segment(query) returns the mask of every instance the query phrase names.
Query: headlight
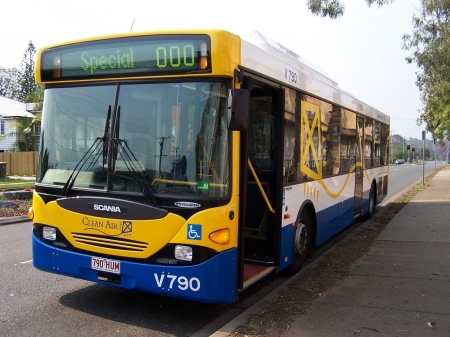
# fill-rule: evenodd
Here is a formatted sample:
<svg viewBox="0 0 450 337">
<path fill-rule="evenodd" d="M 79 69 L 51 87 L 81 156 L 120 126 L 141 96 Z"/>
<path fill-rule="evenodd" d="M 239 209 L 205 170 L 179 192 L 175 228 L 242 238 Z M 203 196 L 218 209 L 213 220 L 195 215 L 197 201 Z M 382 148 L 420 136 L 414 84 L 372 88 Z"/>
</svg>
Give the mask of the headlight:
<svg viewBox="0 0 450 337">
<path fill-rule="evenodd" d="M 186 261 L 192 261 L 192 247 L 186 246 L 176 245 L 174 254 L 176 259 Z"/>
<path fill-rule="evenodd" d="M 52 227 L 43 226 L 43 238 L 48 240 L 52 240 L 52 241 L 56 240 L 56 228 Z"/>
</svg>

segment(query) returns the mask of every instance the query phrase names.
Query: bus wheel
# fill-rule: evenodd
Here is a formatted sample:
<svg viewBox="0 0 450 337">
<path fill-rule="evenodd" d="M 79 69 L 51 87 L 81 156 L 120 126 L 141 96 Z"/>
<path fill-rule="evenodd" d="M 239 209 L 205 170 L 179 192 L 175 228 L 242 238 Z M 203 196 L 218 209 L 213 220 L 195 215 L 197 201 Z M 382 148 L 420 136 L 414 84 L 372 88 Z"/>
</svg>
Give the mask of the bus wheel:
<svg viewBox="0 0 450 337">
<path fill-rule="evenodd" d="M 376 205 L 376 192 L 375 187 L 373 184 L 372 187 L 370 191 L 369 200 L 369 207 L 368 211 L 364 216 L 363 218 L 366 220 L 370 219 L 373 215 L 375 213 Z"/>
<path fill-rule="evenodd" d="M 292 263 L 289 267 L 290 273 L 294 274 L 298 272 L 302 267 L 305 261 L 310 254 L 312 246 L 312 230 L 311 223 L 308 211 L 305 208 L 301 213 L 297 221 L 294 232 L 293 253 L 293 259 Z"/>
</svg>

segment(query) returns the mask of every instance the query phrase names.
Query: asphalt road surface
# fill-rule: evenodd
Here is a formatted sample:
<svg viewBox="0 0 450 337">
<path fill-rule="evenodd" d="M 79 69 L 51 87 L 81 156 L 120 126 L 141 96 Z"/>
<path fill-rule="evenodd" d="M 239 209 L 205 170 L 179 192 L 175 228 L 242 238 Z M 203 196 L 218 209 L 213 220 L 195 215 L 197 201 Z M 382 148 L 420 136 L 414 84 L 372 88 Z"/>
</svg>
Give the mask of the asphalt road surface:
<svg viewBox="0 0 450 337">
<path fill-rule="evenodd" d="M 407 187 L 417 182 L 418 180 L 422 184 L 423 174 L 423 168 L 424 170 L 425 176 L 429 173 L 435 169 L 435 161 L 427 161 L 426 165 L 416 164 L 411 164 L 407 163 L 399 165 L 394 165 L 390 166 L 390 172 L 388 188 L 388 198 L 392 197 L 403 190 Z M 440 161 L 436 163 L 436 168 L 438 168 L 442 165 Z"/>
</svg>

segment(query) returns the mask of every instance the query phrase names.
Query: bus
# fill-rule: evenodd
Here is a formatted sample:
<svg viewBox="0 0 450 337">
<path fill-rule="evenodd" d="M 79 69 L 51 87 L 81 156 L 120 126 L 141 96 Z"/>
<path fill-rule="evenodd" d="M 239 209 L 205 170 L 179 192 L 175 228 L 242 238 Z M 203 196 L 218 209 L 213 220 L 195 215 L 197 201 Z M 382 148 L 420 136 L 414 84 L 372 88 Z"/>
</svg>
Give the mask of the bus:
<svg viewBox="0 0 450 337">
<path fill-rule="evenodd" d="M 265 276 L 282 272 L 297 273 L 314 250 L 360 217 L 370 217 L 387 193 L 388 174 L 389 117 L 339 88 L 337 83 L 295 53 L 258 32 L 245 39 L 224 30 L 165 31 L 129 33 L 84 39 L 49 46 L 38 50 L 35 69 L 36 83 L 44 87 L 44 94 L 36 184 L 29 216 L 32 221 L 32 259 L 37 269 L 108 285 L 201 302 L 226 303 L 235 301 L 241 292 Z"/>
</svg>

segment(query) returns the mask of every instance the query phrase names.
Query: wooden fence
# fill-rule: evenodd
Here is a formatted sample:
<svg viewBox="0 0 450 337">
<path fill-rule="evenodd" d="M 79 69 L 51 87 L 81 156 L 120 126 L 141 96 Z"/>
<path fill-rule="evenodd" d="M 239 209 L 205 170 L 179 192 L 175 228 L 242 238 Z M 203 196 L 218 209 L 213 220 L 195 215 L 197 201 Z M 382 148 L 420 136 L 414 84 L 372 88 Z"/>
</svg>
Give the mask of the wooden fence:
<svg viewBox="0 0 450 337">
<path fill-rule="evenodd" d="M 36 174 L 38 155 L 37 151 L 31 152 L 0 152 L 0 162 L 6 162 L 6 171 L 7 175 L 14 176 L 33 176 Z"/>
</svg>

